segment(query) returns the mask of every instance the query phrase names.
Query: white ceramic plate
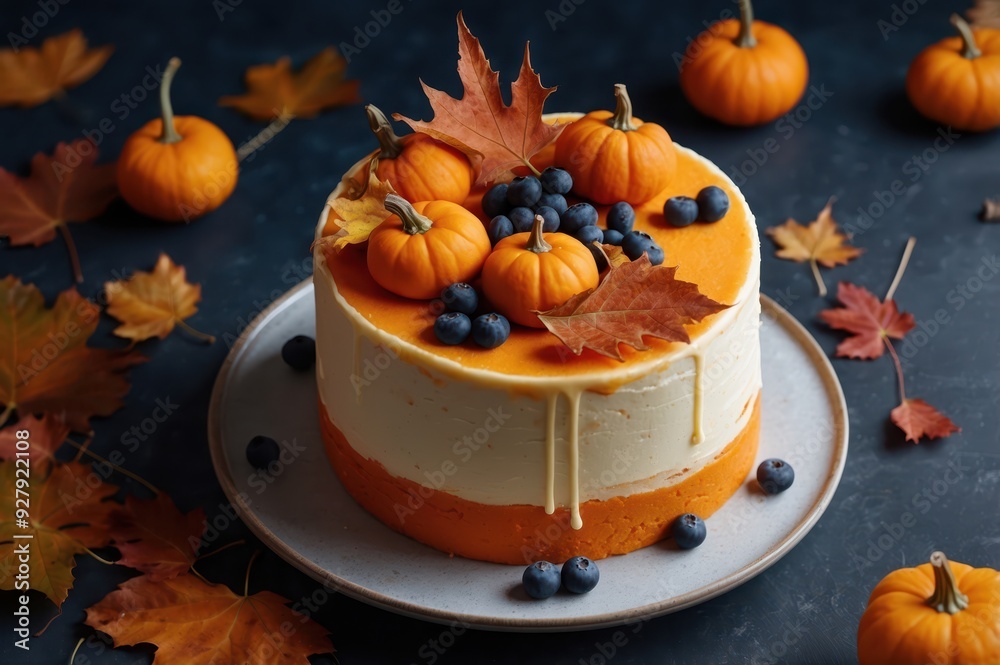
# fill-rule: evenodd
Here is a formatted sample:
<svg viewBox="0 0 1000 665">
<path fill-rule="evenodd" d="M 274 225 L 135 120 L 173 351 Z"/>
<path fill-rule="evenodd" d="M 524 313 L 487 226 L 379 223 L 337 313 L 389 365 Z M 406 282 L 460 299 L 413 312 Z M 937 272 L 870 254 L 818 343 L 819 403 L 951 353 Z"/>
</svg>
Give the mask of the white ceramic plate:
<svg viewBox="0 0 1000 665">
<path fill-rule="evenodd" d="M 296 334 L 314 335 L 315 318 L 312 282 L 307 280 L 293 289 L 256 318 L 235 345 L 216 379 L 209 414 L 209 438 L 213 463 L 223 489 L 248 526 L 275 552 L 304 572 L 347 595 L 394 612 L 428 620 L 498 630 L 537 631 L 580 630 L 644 619 L 689 607 L 723 593 L 761 573 L 795 546 L 818 520 L 834 494 L 846 460 L 848 428 L 844 396 L 830 362 L 806 330 L 772 301 L 762 296 L 763 409 L 760 459 L 779 456 L 792 464 L 796 473 L 795 486 L 779 496 L 763 496 L 752 476 L 722 509 L 708 520 L 709 537 L 698 549 L 682 552 L 665 543 L 600 561 L 601 581 L 594 591 L 578 597 L 562 592 L 545 601 L 530 601 L 520 588 L 522 568 L 450 557 L 390 530 L 358 506 L 343 489 L 325 458 L 318 420 L 314 373 L 293 371 L 280 360 L 281 344 Z M 245 445 L 257 433 L 294 444 L 280 473 L 270 480 L 254 471 L 245 458 Z"/>
</svg>

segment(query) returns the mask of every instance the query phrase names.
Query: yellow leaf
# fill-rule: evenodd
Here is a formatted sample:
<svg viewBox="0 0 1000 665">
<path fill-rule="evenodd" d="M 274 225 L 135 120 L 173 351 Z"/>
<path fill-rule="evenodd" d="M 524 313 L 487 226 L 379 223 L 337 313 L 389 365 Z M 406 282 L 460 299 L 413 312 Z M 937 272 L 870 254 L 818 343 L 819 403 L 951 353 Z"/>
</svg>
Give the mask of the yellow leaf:
<svg viewBox="0 0 1000 665">
<path fill-rule="evenodd" d="M 392 214 L 384 208 L 385 195 L 396 192 L 389 181 L 380 181 L 375 173 L 374 160 L 369 171 L 367 186 L 357 198 L 343 197 L 332 198 L 327 203 L 339 219 L 334 221 L 345 233 L 336 235 L 331 241 L 335 250 L 340 251 L 349 244 L 358 244 L 367 241 L 371 232 Z"/>
<path fill-rule="evenodd" d="M 0 106 L 18 106 L 26 108 L 39 105 L 88 80 L 102 68 L 114 49 L 111 45 L 87 49 L 87 41 L 80 29 L 74 29 L 66 33 L 44 40 L 40 48 L 24 47 L 16 51 L 9 49 L 0 49 Z"/>
</svg>

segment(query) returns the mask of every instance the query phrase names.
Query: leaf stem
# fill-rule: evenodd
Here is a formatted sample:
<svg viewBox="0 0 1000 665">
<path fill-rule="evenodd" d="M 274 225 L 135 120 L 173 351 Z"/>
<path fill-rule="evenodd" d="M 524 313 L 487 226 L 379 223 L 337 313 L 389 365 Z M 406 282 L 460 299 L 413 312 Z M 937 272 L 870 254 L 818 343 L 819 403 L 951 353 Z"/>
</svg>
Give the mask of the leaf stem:
<svg viewBox="0 0 1000 665">
<path fill-rule="evenodd" d="M 977 45 L 973 31 L 968 23 L 957 13 L 953 13 L 950 18 L 951 24 L 958 30 L 963 42 L 963 47 L 962 56 L 967 59 L 974 59 L 979 57 L 983 54 Z"/>
<path fill-rule="evenodd" d="M 739 0 L 740 14 L 740 30 L 734 42 L 739 48 L 752 48 L 757 45 L 757 41 L 752 33 L 752 28 L 754 20 L 754 14 L 751 0 Z"/>
<path fill-rule="evenodd" d="M 906 401 L 904 378 L 900 360 L 889 338 L 883 334 L 882 339 L 888 350 L 894 364 L 898 382 L 898 386 L 900 397 L 900 405 L 904 404 Z"/>
<path fill-rule="evenodd" d="M 239 538 L 239 540 L 228 543 L 226 545 L 222 546 L 217 549 L 200 556 L 196 559 L 196 563 L 204 560 L 233 547 L 245 544 L 245 540 Z"/>
<path fill-rule="evenodd" d="M 115 562 L 104 559 L 88 548 L 85 548 L 86 553 L 99 562 L 103 564 L 111 566 L 111 565 L 115 565 Z"/>
<path fill-rule="evenodd" d="M 900 264 L 884 299 L 885 301 L 892 300 L 896 290 L 901 280 L 909 261 L 917 239 L 912 235 L 907 241 Z"/>
<path fill-rule="evenodd" d="M 275 136 L 286 128 L 295 117 L 294 115 L 281 113 L 257 134 L 237 149 L 237 154 L 238 162 L 242 162 L 248 156 L 271 141 Z"/>
<path fill-rule="evenodd" d="M 206 578 L 195 568 L 193 564 L 192 564 L 189 569 L 191 573 L 203 582 L 208 585 L 214 584 Z"/>
<path fill-rule="evenodd" d="M 527 159 L 522 159 L 523 162 L 536 177 L 540 176 L 541 172 Z"/>
<path fill-rule="evenodd" d="M 260 549 L 254 551 L 248 563 L 245 580 L 244 591 L 244 595 L 245 597 L 249 595 L 248 593 L 250 574 L 252 566 L 255 561 L 260 553 Z"/>
<path fill-rule="evenodd" d="M 815 258 L 811 257 L 809 262 L 813 275 L 818 286 L 819 296 L 824 297 L 828 295 L 828 291 L 822 276 L 817 262 Z"/>
<path fill-rule="evenodd" d="M 69 658 L 68 665 L 73 665 L 76 656 L 81 647 L 84 643 L 85 639 L 84 638 L 80 638 L 77 643 Z"/>
<path fill-rule="evenodd" d="M 81 283 L 84 281 L 78 253 L 75 243 L 67 224 L 64 222 L 57 225 L 67 247 L 71 263 L 74 278 L 77 283 Z"/>
<path fill-rule="evenodd" d="M 169 61 L 162 78 L 160 90 L 160 101 L 162 120 L 162 129 L 159 142 L 166 144 L 177 143 L 183 139 L 176 129 L 170 94 L 172 81 L 181 64 L 180 58 L 172 57 Z"/>
<path fill-rule="evenodd" d="M 156 495 L 160 495 L 161 491 L 150 483 L 132 472 L 117 465 L 98 454 L 90 450 L 84 445 L 80 444 L 68 437 L 65 441 L 82 453 L 106 465 L 125 476 L 128 477 L 144 486 Z"/>
<path fill-rule="evenodd" d="M 200 331 L 192 327 L 183 320 L 177 318 L 176 325 L 191 335 L 210 344 L 215 343 L 215 338 L 214 336 Z"/>
</svg>

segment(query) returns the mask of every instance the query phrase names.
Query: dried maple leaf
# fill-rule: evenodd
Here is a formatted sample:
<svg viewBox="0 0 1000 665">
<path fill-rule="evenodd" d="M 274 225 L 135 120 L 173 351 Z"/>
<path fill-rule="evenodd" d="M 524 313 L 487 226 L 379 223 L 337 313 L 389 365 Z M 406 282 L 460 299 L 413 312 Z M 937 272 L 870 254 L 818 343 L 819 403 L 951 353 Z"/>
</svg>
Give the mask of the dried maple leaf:
<svg viewBox="0 0 1000 665">
<path fill-rule="evenodd" d="M 308 655 L 333 652 L 327 631 L 312 620 L 288 607 L 286 599 L 270 591 L 238 595 L 224 585 L 207 583 L 189 573 L 158 582 L 146 576 L 130 579 L 87 611 L 86 624 L 111 636 L 116 646 L 149 643 L 157 646 L 155 661 L 162 664 L 211 665 L 222 663 L 239 663 L 249 665 L 308 665 Z"/>
<path fill-rule="evenodd" d="M 601 247 L 610 267 L 617 267 L 629 262 L 630 260 L 625 254 L 620 246 L 606 244 L 602 244 Z"/>
<path fill-rule="evenodd" d="M 332 47 L 328 47 L 313 57 L 297 72 L 292 73 L 290 57 L 281 57 L 275 64 L 262 64 L 248 68 L 245 77 L 248 93 L 236 96 L 223 96 L 218 102 L 221 106 L 232 107 L 253 118 L 264 121 L 282 118 L 310 118 L 327 108 L 360 102 L 358 92 L 359 82 L 345 80 L 346 62 Z"/>
<path fill-rule="evenodd" d="M 863 359 L 873 359 L 882 356 L 887 347 L 883 344 L 887 338 L 901 339 L 915 326 L 913 314 L 900 312 L 894 300 L 881 301 L 867 289 L 845 282 L 840 282 L 837 297 L 843 306 L 821 311 L 818 316 L 832 328 L 847 331 L 852 334 L 837 346 L 836 356 Z"/>
<path fill-rule="evenodd" d="M 329 241 L 334 249 L 339 252 L 349 244 L 357 244 L 367 241 L 372 231 L 392 214 L 383 206 L 386 195 L 395 192 L 390 182 L 379 180 L 375 173 L 376 160 L 372 160 L 366 185 L 356 196 L 342 196 L 329 199 L 327 203 L 339 219 L 333 220 L 343 232 L 330 237 Z"/>
<path fill-rule="evenodd" d="M 43 593 L 59 607 L 74 584 L 73 571 L 76 554 L 90 553 L 90 549 L 106 546 L 111 542 L 108 527 L 110 515 L 116 504 L 106 501 L 118 488 L 101 482 L 88 465 L 73 463 L 52 465 L 47 475 L 32 474 L 26 490 L 30 505 L 27 518 L 21 518 L 16 514 L 15 494 L 16 470 L 14 461 L 0 462 L 0 484 L 5 490 L 0 496 L 0 581 L 0 589 L 11 590 L 15 588 L 21 546 L 27 540 L 11 536 L 31 536 L 29 548 L 29 588 Z M 18 519 L 26 519 L 27 525 L 19 524 Z"/>
<path fill-rule="evenodd" d="M 458 15 L 459 53 L 458 71 L 463 87 L 463 98 L 457 99 L 420 81 L 434 112 L 434 118 L 429 122 L 413 120 L 394 113 L 394 118 L 405 121 L 416 131 L 423 132 L 464 152 L 478 171 L 478 184 L 484 184 L 515 167 L 525 165 L 537 173 L 529 158 L 558 138 L 563 126 L 546 124 L 542 118 L 542 111 L 545 100 L 556 88 L 546 88 L 541 85 L 540 78 L 531 67 L 529 48 L 526 44 L 519 77 L 511 84 L 511 106 L 504 104 L 499 84 L 499 73 L 492 70 L 478 39 L 471 34 L 460 11 Z"/>
<path fill-rule="evenodd" d="M 136 272 L 129 279 L 105 283 L 105 290 L 108 302 L 107 313 L 123 323 L 112 332 L 118 336 L 136 341 L 141 341 L 152 337 L 165 338 L 178 325 L 191 334 L 210 342 L 214 342 L 214 337 L 193 329 L 184 320 L 197 313 L 196 303 L 201 300 L 201 286 L 187 282 L 185 267 L 175 265 L 168 255 L 161 254 L 152 272 Z"/>
<path fill-rule="evenodd" d="M 906 440 L 918 443 L 921 438 L 925 437 L 929 439 L 943 438 L 962 429 L 932 406 L 921 399 L 913 398 L 905 398 L 900 405 L 893 409 L 891 413 L 891 419 L 905 434 Z"/>
<path fill-rule="evenodd" d="M 18 49 L 0 49 L 0 80 L 3 84 L 0 88 L 0 106 L 32 107 L 43 103 L 84 82 L 93 76 L 102 68 L 114 49 L 110 45 L 92 49 L 87 49 L 87 40 L 79 29 L 74 29 L 66 33 L 44 40 L 40 49 L 26 46 Z"/>
<path fill-rule="evenodd" d="M 538 315 L 543 324 L 578 356 L 585 347 L 605 356 L 623 360 L 618 345 L 625 344 L 640 350 L 649 349 L 642 337 L 649 336 L 671 341 L 691 341 L 683 325 L 695 322 L 730 307 L 719 303 L 700 293 L 696 284 L 675 279 L 677 267 L 653 266 L 644 254 L 639 259 L 611 268 L 598 287 L 573 296 L 563 304 Z"/>
<path fill-rule="evenodd" d="M 83 279 L 75 244 L 67 226 L 67 222 L 85 222 L 101 214 L 118 195 L 115 164 L 95 165 L 98 154 L 97 148 L 88 140 L 80 139 L 67 144 L 59 142 L 52 157 L 39 152 L 32 158 L 30 175 L 24 179 L 0 168 L 0 236 L 8 236 L 12 246 L 27 245 L 39 246 L 54 240 L 58 228 L 67 244 L 76 281 L 81 283 Z"/>
<path fill-rule="evenodd" d="M 150 500 L 141 500 L 128 496 L 124 505 L 112 514 L 110 529 L 114 545 L 121 551 L 121 558 L 115 563 L 142 571 L 154 582 L 175 577 L 188 571 L 195 561 L 205 527 L 205 513 L 200 507 L 186 514 L 181 513 L 169 497 L 162 493 Z"/>
<path fill-rule="evenodd" d="M 827 296 L 827 289 L 818 268 L 818 263 L 829 269 L 837 265 L 845 265 L 864 251 L 848 244 L 848 237 L 839 231 L 839 227 L 832 217 L 832 204 L 835 199 L 831 198 L 814 221 L 804 226 L 790 218 L 782 225 L 769 228 L 765 231 L 780 247 L 776 254 L 780 258 L 800 262 L 809 262 L 818 286 L 820 296 Z"/>
<path fill-rule="evenodd" d="M 0 281 L 0 403 L 6 407 L 0 415 L 1 426 L 15 409 L 22 415 L 43 413 L 57 416 L 74 431 L 88 431 L 91 416 L 108 416 L 122 406 L 122 398 L 130 388 L 126 375 L 127 368 L 146 360 L 143 356 L 133 351 L 89 348 L 85 343 L 97 327 L 100 309 L 96 305 L 85 299 L 73 288 L 61 293 L 51 309 L 46 308 L 43 296 L 34 285 L 24 285 L 12 275 Z"/>
<path fill-rule="evenodd" d="M 38 418 L 30 414 L 24 416 L 14 423 L 0 431 L 0 460 L 10 460 L 19 459 L 18 454 L 23 453 L 25 458 L 29 460 L 32 473 L 44 472 L 50 464 L 56 461 L 55 454 L 67 439 L 70 429 L 59 418 L 49 415 Z M 17 432 L 28 433 L 23 437 L 19 437 Z"/>
<path fill-rule="evenodd" d="M 1000 29 L 1000 2 L 997 0 L 975 0 L 973 8 L 967 10 L 966 14 L 974 27 L 981 28 L 993 28 Z"/>
</svg>

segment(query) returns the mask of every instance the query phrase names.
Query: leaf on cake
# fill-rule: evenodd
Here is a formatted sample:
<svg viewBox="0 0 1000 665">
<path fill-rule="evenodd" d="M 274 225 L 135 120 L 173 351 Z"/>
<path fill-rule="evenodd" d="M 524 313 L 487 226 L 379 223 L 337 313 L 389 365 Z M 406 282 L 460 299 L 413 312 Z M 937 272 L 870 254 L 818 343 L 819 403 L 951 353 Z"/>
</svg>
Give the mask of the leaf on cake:
<svg viewBox="0 0 1000 665">
<path fill-rule="evenodd" d="M 108 304 L 107 313 L 122 323 L 113 331 L 116 335 L 139 342 L 153 337 L 166 338 L 176 325 L 201 339 L 212 342 L 214 338 L 191 328 L 184 320 L 197 313 L 197 304 L 201 298 L 201 286 L 187 282 L 185 267 L 174 264 L 168 255 L 161 254 L 152 272 L 135 272 L 130 278 L 104 283 Z"/>
<path fill-rule="evenodd" d="M 906 440 L 918 443 L 921 438 L 933 439 L 946 437 L 962 430 L 955 423 L 932 406 L 923 400 L 915 398 L 907 398 L 891 412 L 891 420 L 906 434 Z"/>
<path fill-rule="evenodd" d="M 819 312 L 820 318 L 832 328 L 849 332 L 849 336 L 837 346 L 836 356 L 860 359 L 873 359 L 882 356 L 887 348 L 885 342 L 887 338 L 902 339 L 915 326 L 913 314 L 900 312 L 895 301 L 890 299 L 883 302 L 865 288 L 846 282 L 840 282 L 837 297 L 842 306 Z"/>
<path fill-rule="evenodd" d="M 827 290 L 819 270 L 818 264 L 828 268 L 846 264 L 864 251 L 848 244 L 848 237 L 842 233 L 832 215 L 832 197 L 814 221 L 805 226 L 790 218 L 784 224 L 766 229 L 766 233 L 780 246 L 776 253 L 777 257 L 798 262 L 809 262 L 818 286 L 820 296 L 827 296 Z"/>
<path fill-rule="evenodd" d="M 370 164 L 366 186 L 353 196 L 342 196 L 329 199 L 327 203 L 338 218 L 333 221 L 344 232 L 322 239 L 322 243 L 329 243 L 338 252 L 348 245 L 366 242 L 374 229 L 392 214 L 384 207 L 385 195 L 396 192 L 389 181 L 381 181 L 374 172 L 378 162 L 374 158 Z"/>
<path fill-rule="evenodd" d="M 519 76 L 511 85 L 511 105 L 505 105 L 500 89 L 498 72 L 492 70 L 479 41 L 469 30 L 461 13 L 457 17 L 459 41 L 458 71 L 463 87 L 463 96 L 458 100 L 421 82 L 434 113 L 432 121 L 418 121 L 394 113 L 395 119 L 404 121 L 416 131 L 423 132 L 464 152 L 478 171 L 477 184 L 488 183 L 515 167 L 525 165 L 534 170 L 529 159 L 559 136 L 563 126 L 547 124 L 541 117 L 545 100 L 556 88 L 542 87 L 539 75 L 531 68 L 529 48 L 526 44 Z"/>
<path fill-rule="evenodd" d="M 611 268 L 618 267 L 627 263 L 631 261 L 625 254 L 623 250 L 620 246 L 606 244 L 602 244 L 601 248 Z"/>
<path fill-rule="evenodd" d="M 36 106 L 61 95 L 68 89 L 78 86 L 96 74 L 104 65 L 114 49 L 109 45 L 91 49 L 87 44 L 87 40 L 78 28 L 44 40 L 40 48 L 17 44 L 18 37 L 13 33 L 9 33 L 13 45 L 18 45 L 17 49 L 0 49 L 0 102 L 0 106 L 19 106 L 24 108 Z"/>
<path fill-rule="evenodd" d="M 696 284 L 675 279 L 677 267 L 653 266 L 644 254 L 638 259 L 611 268 L 597 287 L 574 296 L 561 305 L 537 315 L 545 326 L 578 356 L 586 348 L 612 358 L 624 360 L 619 348 L 620 343 L 642 351 L 649 348 L 642 338 L 648 336 L 671 341 L 690 342 L 685 326 L 728 308 L 700 293 Z"/>
<path fill-rule="evenodd" d="M 19 458 L 18 453 L 26 454 L 33 474 L 44 473 L 51 463 L 56 462 L 55 453 L 67 439 L 70 429 L 59 418 L 49 415 L 38 418 L 30 414 L 23 417 L 0 431 L 0 460 L 14 460 Z M 17 444 L 24 444 L 26 440 L 29 444 L 26 450 L 21 450 Z M 28 432 L 27 439 L 17 436 L 17 432 Z"/>
<path fill-rule="evenodd" d="M 331 653 L 333 649 L 326 630 L 304 615 L 288 607 L 288 600 L 270 591 L 238 595 L 224 585 L 207 583 L 189 572 L 170 579 L 158 581 L 146 575 L 128 580 L 98 603 L 87 610 L 86 624 L 111 636 L 116 646 L 150 643 L 157 646 L 155 661 L 162 664 L 209 665 L 216 663 L 246 663 L 252 665 L 309 665 L 309 655 Z M 285 626 L 293 626 L 293 633 L 287 637 L 278 630 Z"/>
<path fill-rule="evenodd" d="M 358 93 L 359 81 L 346 80 L 346 61 L 331 46 L 312 57 L 297 73 L 292 71 L 290 58 L 286 56 L 280 58 L 276 63 L 256 65 L 247 69 L 245 79 L 248 92 L 242 95 L 224 96 L 218 102 L 221 106 L 234 108 L 252 118 L 265 121 L 277 119 L 310 118 L 329 108 L 357 103 L 361 100 Z"/>
<path fill-rule="evenodd" d="M 0 417 L 1 426 L 15 409 L 21 414 L 47 414 L 56 416 L 74 431 L 88 431 L 91 416 L 108 416 L 123 405 L 122 399 L 131 387 L 125 373 L 132 366 L 145 361 L 143 356 L 134 351 L 90 348 L 86 343 L 97 327 L 100 310 L 96 304 L 83 298 L 74 287 L 60 294 L 52 308 L 46 308 L 42 293 L 33 285 L 25 285 L 12 275 L 0 281 L 0 404 L 4 409 Z"/>
<path fill-rule="evenodd" d="M 0 168 L 0 236 L 8 236 L 12 246 L 32 245 L 39 246 L 54 240 L 58 228 L 67 245 L 76 281 L 83 281 L 75 245 L 66 225 L 70 222 L 85 222 L 101 214 L 118 195 L 115 164 L 96 165 L 98 150 L 89 140 L 79 139 L 68 144 L 60 142 L 51 156 L 38 152 L 32 159 L 30 176 L 23 178 Z"/>
<path fill-rule="evenodd" d="M 115 545 L 121 553 L 121 558 L 115 563 L 141 571 L 154 581 L 169 579 L 186 573 L 194 563 L 205 527 L 205 513 L 200 507 L 186 514 L 181 513 L 169 496 L 162 493 L 149 501 L 128 497 L 124 505 L 112 513 L 110 531 Z"/>
</svg>

